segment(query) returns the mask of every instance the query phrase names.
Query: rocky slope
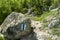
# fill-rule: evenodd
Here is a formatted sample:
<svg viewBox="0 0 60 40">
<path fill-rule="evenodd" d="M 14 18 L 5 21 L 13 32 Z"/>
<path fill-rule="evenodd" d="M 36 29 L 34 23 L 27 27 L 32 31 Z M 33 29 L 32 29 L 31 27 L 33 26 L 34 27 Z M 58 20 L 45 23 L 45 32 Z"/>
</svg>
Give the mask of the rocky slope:
<svg viewBox="0 0 60 40">
<path fill-rule="evenodd" d="M 60 30 L 56 30 L 59 29 L 60 29 L 60 12 L 58 11 L 60 9 L 56 9 L 58 10 L 53 11 L 52 10 L 53 14 L 48 16 L 44 17 L 46 19 L 42 22 L 43 21 L 37 21 L 31 20 L 31 26 L 33 30 L 32 31 L 29 35 L 24 36 L 17 40 L 60 40 L 60 36 L 59 38 L 60 34 Z M 56 13 L 53 12 L 57 11 Z M 1 27 L 0 29 L 1 31 Z M 44 23 L 44 21 L 45 21 L 45 22 Z M 46 24 L 46 25 L 45 26 L 45 24 Z M 58 32 L 58 33 L 57 34 L 57 32 Z M 56 33 L 56 34 L 55 35 L 55 33 Z M 59 34 L 59 35 L 58 36 L 58 34 Z"/>
</svg>

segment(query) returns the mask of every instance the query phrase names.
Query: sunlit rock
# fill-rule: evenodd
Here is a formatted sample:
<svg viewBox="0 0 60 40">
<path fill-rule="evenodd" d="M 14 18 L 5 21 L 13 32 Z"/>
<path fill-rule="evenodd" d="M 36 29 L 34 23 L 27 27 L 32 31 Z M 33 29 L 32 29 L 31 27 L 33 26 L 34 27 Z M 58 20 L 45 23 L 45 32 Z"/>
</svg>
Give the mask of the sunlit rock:
<svg viewBox="0 0 60 40">
<path fill-rule="evenodd" d="M 50 28 L 55 27 L 59 24 L 60 20 L 57 18 L 53 18 L 51 22 L 49 23 L 48 27 Z"/>
<path fill-rule="evenodd" d="M 27 17 L 24 15 L 20 13 L 14 12 L 11 13 L 11 14 L 7 16 L 7 17 L 0 27 L 1 27 L 1 33 L 4 34 L 5 38 L 7 38 L 7 40 L 13 40 L 18 39 L 29 34 L 30 34 L 31 30 L 31 20 Z"/>
</svg>

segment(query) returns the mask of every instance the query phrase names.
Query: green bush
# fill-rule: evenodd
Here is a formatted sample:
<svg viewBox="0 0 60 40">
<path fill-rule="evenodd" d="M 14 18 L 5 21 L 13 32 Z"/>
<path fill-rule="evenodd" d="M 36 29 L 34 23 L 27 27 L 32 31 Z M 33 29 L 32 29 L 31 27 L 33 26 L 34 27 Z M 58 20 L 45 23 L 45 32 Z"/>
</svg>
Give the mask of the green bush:
<svg viewBox="0 0 60 40">
<path fill-rule="evenodd" d="M 8 0 L 1 0 L 0 3 L 0 24 L 1 24 L 8 14 L 11 13 L 11 7 L 9 3 L 10 2 L 5 2 Z"/>
<path fill-rule="evenodd" d="M 42 15 L 44 11 L 48 11 L 50 6 L 53 5 L 56 7 L 57 6 L 60 4 L 60 0 L 52 0 L 54 1 L 50 0 L 0 0 L 0 25 L 6 17 L 8 15 L 12 12 L 14 11 L 19 12 L 21 12 L 25 14 L 26 12 L 27 14 L 27 9 L 32 8 L 33 12 L 34 10 L 35 15 L 39 15 L 38 16 Z"/>
<path fill-rule="evenodd" d="M 0 40 L 4 40 L 4 37 L 1 33 L 0 36 Z"/>
<path fill-rule="evenodd" d="M 27 13 L 27 8 L 24 8 L 20 11 L 24 14 Z"/>
<path fill-rule="evenodd" d="M 59 5 L 60 7 L 60 0 L 54 0 L 52 4 L 56 9 Z"/>
</svg>

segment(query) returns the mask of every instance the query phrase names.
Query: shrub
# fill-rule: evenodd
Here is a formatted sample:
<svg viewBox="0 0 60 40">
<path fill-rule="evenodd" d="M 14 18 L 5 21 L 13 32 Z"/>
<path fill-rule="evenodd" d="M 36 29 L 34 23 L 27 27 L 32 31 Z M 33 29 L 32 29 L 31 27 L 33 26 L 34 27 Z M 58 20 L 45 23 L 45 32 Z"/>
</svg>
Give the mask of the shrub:
<svg viewBox="0 0 60 40">
<path fill-rule="evenodd" d="M 39 16 L 43 14 L 43 12 L 44 12 L 48 11 L 50 6 L 53 5 L 56 7 L 59 6 L 60 2 L 60 0 L 52 0 L 54 1 L 50 0 L 0 0 L 0 25 L 6 17 L 8 14 L 9 16 L 9 13 L 13 12 L 11 11 L 21 12 L 25 14 L 27 11 L 27 9 L 32 8 L 33 12 L 34 10 L 35 15 Z"/>
<path fill-rule="evenodd" d="M 60 7 L 60 0 L 54 0 L 52 4 L 56 9 L 59 5 Z"/>
<path fill-rule="evenodd" d="M 27 8 L 24 8 L 20 11 L 24 14 L 27 13 Z"/>
<path fill-rule="evenodd" d="M 11 14 L 11 7 L 9 3 L 10 2 L 5 2 L 8 0 L 1 0 L 0 3 L 1 1 L 0 6 L 0 25 L 2 22 L 6 17 L 10 12 Z"/>
</svg>

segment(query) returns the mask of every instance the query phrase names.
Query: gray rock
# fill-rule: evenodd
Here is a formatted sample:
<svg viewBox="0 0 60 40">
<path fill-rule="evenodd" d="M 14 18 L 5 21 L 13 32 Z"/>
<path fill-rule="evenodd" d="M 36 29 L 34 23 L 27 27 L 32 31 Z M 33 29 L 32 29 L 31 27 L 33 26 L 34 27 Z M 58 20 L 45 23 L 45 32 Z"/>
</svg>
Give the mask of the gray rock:
<svg viewBox="0 0 60 40">
<path fill-rule="evenodd" d="M 20 40 L 37 40 L 36 33 L 32 33 L 26 37 L 21 38 Z"/>
<path fill-rule="evenodd" d="M 54 6 L 50 6 L 49 9 L 50 10 L 56 9 L 55 8 Z"/>
<path fill-rule="evenodd" d="M 29 9 L 28 10 L 28 14 L 31 14 L 32 10 L 31 8 Z"/>
<path fill-rule="evenodd" d="M 0 27 L 1 28 L 0 31 L 5 37 L 6 38 L 8 39 L 6 40 L 13 40 L 18 39 L 29 34 L 31 31 L 31 20 L 27 17 L 24 15 L 20 13 L 14 12 L 11 13 L 11 14 L 7 16 L 7 17 Z"/>
<path fill-rule="evenodd" d="M 51 22 L 49 23 L 48 27 L 50 28 L 54 27 L 58 25 L 60 21 L 58 18 L 53 18 Z"/>
</svg>

